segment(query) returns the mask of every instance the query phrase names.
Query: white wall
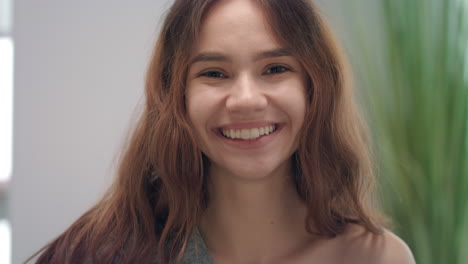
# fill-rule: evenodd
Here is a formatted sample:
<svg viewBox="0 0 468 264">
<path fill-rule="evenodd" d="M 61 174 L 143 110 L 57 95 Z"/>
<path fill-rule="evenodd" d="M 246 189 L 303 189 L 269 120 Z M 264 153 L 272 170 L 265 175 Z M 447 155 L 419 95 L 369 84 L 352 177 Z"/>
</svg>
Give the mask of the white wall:
<svg viewBox="0 0 468 264">
<path fill-rule="evenodd" d="M 171 0 L 145 0 L 135 1 L 113 0 L 15 0 L 13 32 L 15 43 L 14 146 L 13 169 L 10 212 L 13 231 L 13 263 L 20 263 L 50 240 L 62 232 L 101 196 L 112 179 L 114 166 L 113 161 L 127 131 L 132 115 L 142 95 L 145 69 L 163 12 L 167 9 Z M 346 23 L 340 3 L 347 0 L 316 0 L 339 33 L 347 32 L 340 26 Z M 347 38 L 343 34 L 340 39 Z"/>
<path fill-rule="evenodd" d="M 66 228 L 100 197 L 112 179 L 113 161 L 125 135 L 133 113 L 142 95 L 145 70 L 161 17 L 170 0 L 146 0 L 134 1 L 112 0 L 15 0 L 13 32 L 15 43 L 14 140 L 13 168 L 10 213 L 13 231 L 13 263 L 20 263 Z"/>
</svg>

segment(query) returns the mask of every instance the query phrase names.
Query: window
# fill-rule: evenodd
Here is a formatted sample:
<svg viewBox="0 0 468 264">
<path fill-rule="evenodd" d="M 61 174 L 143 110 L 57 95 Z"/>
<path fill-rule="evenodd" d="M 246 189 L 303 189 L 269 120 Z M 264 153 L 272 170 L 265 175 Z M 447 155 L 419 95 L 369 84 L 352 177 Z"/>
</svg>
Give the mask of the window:
<svg viewBox="0 0 468 264">
<path fill-rule="evenodd" d="M 0 116 L 0 161 L 0 184 L 5 185 L 9 182 L 12 166 L 12 115 L 12 109 L 13 93 L 12 89 L 13 83 L 13 44 L 11 38 L 7 37 L 0 37 Z"/>
<path fill-rule="evenodd" d="M 12 143 L 13 109 L 13 40 L 11 36 L 12 8 L 12 0 L 0 0 L 0 264 L 7 264 L 11 263 L 11 231 L 8 214 L 8 190 L 12 169 Z"/>
</svg>

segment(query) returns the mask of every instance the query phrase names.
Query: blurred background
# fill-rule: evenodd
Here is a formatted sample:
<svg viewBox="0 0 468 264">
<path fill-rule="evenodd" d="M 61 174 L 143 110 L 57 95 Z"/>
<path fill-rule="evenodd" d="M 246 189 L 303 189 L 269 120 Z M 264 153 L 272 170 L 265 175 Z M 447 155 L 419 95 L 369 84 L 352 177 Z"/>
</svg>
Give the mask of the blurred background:
<svg viewBox="0 0 468 264">
<path fill-rule="evenodd" d="M 171 0 L 142 0 L 138 1 L 108 0 L 95 1 L 43 0 L 0 0 L 0 264 L 20 263 L 60 233 L 99 199 L 112 181 L 119 150 L 135 118 L 143 93 L 145 69 L 164 13 L 171 4 Z M 468 0 L 315 0 L 349 56 L 355 75 L 356 98 L 371 128 L 382 207 L 393 221 L 393 230 L 408 243 L 419 264 L 445 263 L 464 264 L 468 261 L 468 197 Z"/>
</svg>

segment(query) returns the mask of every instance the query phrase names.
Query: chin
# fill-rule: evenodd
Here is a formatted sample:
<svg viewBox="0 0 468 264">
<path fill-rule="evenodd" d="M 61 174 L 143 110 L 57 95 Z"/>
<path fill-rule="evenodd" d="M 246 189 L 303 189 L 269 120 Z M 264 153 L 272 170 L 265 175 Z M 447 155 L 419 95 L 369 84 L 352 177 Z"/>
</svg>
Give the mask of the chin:
<svg viewBox="0 0 468 264">
<path fill-rule="evenodd" d="M 220 166 L 214 165 L 215 167 L 213 172 L 217 173 L 219 176 L 223 174 L 243 180 L 250 180 L 254 181 L 267 179 L 276 175 L 287 175 L 290 170 L 288 170 L 290 162 L 285 162 L 272 164 L 268 164 L 268 162 L 254 161 L 249 162 L 241 162 L 234 164 L 227 164 L 224 166 Z"/>
<path fill-rule="evenodd" d="M 243 180 L 251 180 L 253 181 L 267 179 L 271 175 L 273 170 L 242 170 L 240 171 L 234 172 L 233 175 Z"/>
</svg>

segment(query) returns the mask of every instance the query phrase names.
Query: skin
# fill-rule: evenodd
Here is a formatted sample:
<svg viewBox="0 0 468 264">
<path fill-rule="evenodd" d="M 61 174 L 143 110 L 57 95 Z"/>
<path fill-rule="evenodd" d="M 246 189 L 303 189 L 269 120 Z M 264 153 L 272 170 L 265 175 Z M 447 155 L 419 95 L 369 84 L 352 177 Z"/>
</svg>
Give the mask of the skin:
<svg viewBox="0 0 468 264">
<path fill-rule="evenodd" d="M 277 43 L 261 11 L 252 1 L 244 0 L 220 1 L 209 11 L 202 24 L 199 42 L 195 45 L 187 79 L 186 101 L 189 118 L 199 139 L 200 148 L 211 161 L 209 172 L 210 180 L 209 186 L 210 202 L 202 217 L 199 228 L 211 255 L 216 263 L 413 263 L 411 253 L 401 240 L 389 232 L 379 236 L 373 235 L 356 225 L 350 225 L 344 234 L 332 239 L 317 237 L 308 233 L 305 229 L 306 207 L 295 189 L 291 168 L 291 156 L 297 148 L 298 135 L 303 123 L 306 106 L 305 92 L 306 76 L 299 62 Z M 274 133 L 249 144 L 238 140 L 234 143 L 220 134 L 220 128 L 248 128 L 264 126 L 273 123 L 280 128 Z"/>
</svg>

